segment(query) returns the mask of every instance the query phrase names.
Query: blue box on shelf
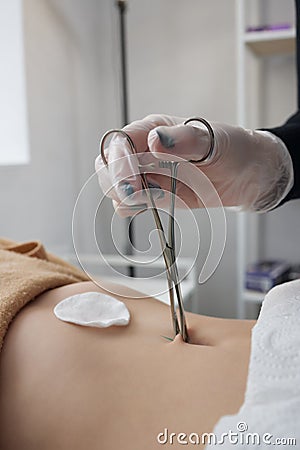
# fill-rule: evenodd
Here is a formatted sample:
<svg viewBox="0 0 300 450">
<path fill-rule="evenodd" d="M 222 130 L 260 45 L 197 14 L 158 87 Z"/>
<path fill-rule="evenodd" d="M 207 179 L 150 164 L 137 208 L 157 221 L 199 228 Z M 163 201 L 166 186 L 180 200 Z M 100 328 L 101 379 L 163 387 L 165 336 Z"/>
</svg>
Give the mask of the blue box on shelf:
<svg viewBox="0 0 300 450">
<path fill-rule="evenodd" d="M 261 261 L 251 264 L 247 267 L 246 276 L 246 289 L 262 292 L 268 292 L 272 287 L 288 280 L 289 278 L 290 266 L 287 262 L 279 260 L 271 260 L 267 261 Z"/>
</svg>

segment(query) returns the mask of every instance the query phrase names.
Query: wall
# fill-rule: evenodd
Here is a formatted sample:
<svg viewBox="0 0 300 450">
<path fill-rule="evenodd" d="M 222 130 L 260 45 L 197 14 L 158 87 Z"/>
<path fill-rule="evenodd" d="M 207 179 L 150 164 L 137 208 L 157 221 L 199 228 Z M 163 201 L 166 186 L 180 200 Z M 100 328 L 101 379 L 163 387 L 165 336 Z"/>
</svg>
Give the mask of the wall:
<svg viewBox="0 0 300 450">
<path fill-rule="evenodd" d="M 26 58 L 31 163 L 25 166 L 1 168 L 1 234 L 17 239 L 41 238 L 48 244 L 56 246 L 61 244 L 64 249 L 70 245 L 68 218 L 72 208 L 71 203 L 74 198 L 75 173 L 73 169 L 67 176 L 67 169 L 71 154 L 72 148 L 76 147 L 75 123 L 73 99 L 71 95 L 73 79 L 72 75 L 73 55 L 73 48 L 67 36 L 67 32 L 60 22 L 56 20 L 54 14 L 43 1 L 39 2 L 27 1 L 25 5 L 25 60 Z"/>
<path fill-rule="evenodd" d="M 145 114 L 160 112 L 177 115 L 181 117 L 202 116 L 210 120 L 222 121 L 232 123 L 236 122 L 235 85 L 235 4 L 233 0 L 222 2 L 217 0 L 205 1 L 191 0 L 184 2 L 180 0 L 143 2 L 136 0 L 131 0 L 128 14 L 129 32 L 128 43 L 129 47 L 130 113 L 132 119 L 143 117 Z M 236 217 L 231 213 L 227 213 L 228 231 L 226 249 L 219 268 L 212 278 L 203 286 L 199 286 L 195 295 L 195 303 L 201 313 L 229 316 L 234 315 L 236 302 L 235 281 L 236 248 L 235 243 Z M 201 236 L 201 250 L 198 259 L 198 273 L 208 249 L 210 238 L 210 229 L 206 214 L 199 211 L 194 212 Z M 193 217 L 187 219 L 185 213 L 178 211 L 177 215 L 183 231 L 183 255 L 193 255 L 195 244 L 189 233 L 194 226 Z M 140 238 L 137 244 L 142 245 Z"/>
<path fill-rule="evenodd" d="M 25 53 L 27 81 L 30 145 L 31 160 L 29 166 L 11 167 L 0 167 L 0 184 L 1 234 L 20 240 L 36 238 L 40 239 L 55 252 L 64 253 L 72 251 L 71 224 L 73 206 L 81 185 L 93 171 L 93 162 L 98 150 L 98 142 L 101 134 L 115 122 L 119 105 L 116 99 L 114 76 L 111 70 L 107 70 L 106 60 L 110 60 L 110 47 L 106 43 L 108 26 L 106 18 L 109 14 L 108 2 L 100 4 L 96 1 L 90 0 L 88 8 L 81 2 L 57 2 L 49 0 L 24 0 Z"/>
</svg>

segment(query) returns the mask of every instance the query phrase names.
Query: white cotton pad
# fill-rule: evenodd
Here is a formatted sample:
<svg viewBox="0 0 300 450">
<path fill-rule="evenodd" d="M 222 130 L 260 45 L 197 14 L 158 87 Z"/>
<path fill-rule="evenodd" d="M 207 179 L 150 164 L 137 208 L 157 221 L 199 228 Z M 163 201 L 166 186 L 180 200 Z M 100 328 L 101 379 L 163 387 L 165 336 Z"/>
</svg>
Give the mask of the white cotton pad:
<svg viewBox="0 0 300 450">
<path fill-rule="evenodd" d="M 87 293 L 78 294 L 67 298 L 58 303 L 54 309 L 54 313 L 58 319 L 84 326 L 104 328 L 114 325 L 121 326 L 128 325 L 130 318 L 130 314 L 124 303 L 104 294 L 96 292 L 85 292 Z"/>
</svg>

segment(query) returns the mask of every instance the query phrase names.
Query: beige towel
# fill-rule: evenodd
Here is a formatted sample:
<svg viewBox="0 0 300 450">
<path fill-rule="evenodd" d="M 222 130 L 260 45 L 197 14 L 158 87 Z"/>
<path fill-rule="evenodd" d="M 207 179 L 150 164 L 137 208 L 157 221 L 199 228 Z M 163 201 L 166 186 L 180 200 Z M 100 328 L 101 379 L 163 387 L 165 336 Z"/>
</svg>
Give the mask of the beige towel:
<svg viewBox="0 0 300 450">
<path fill-rule="evenodd" d="M 2 346 L 4 338 L 10 323 L 23 306 L 40 294 L 50 289 L 77 282 L 87 281 L 90 279 L 82 271 L 53 255 L 46 252 L 43 246 L 40 242 L 28 242 L 20 244 L 7 239 L 0 238 L 0 351 Z"/>
</svg>

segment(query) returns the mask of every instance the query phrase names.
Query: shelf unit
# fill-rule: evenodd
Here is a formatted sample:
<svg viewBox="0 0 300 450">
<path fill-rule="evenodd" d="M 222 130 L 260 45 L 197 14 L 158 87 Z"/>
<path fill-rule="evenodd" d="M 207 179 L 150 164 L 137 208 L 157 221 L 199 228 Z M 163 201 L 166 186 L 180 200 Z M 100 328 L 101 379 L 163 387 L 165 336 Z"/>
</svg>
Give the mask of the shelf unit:
<svg viewBox="0 0 300 450">
<path fill-rule="evenodd" d="M 236 0 L 237 48 L 237 112 L 238 122 L 239 126 L 248 127 L 246 114 L 247 110 L 246 81 L 247 69 L 246 54 L 250 51 L 258 58 L 275 55 L 281 55 L 295 52 L 296 44 L 296 33 L 295 28 L 280 30 L 269 31 L 246 32 L 246 4 L 247 0 Z M 245 289 L 245 275 L 247 263 L 247 242 L 250 236 L 252 243 L 259 243 L 259 215 L 242 212 L 237 214 L 237 287 L 238 291 L 237 296 L 237 316 L 242 319 L 246 317 L 246 306 L 249 302 L 260 304 L 263 300 L 264 294 L 260 292 L 252 291 Z M 258 244 L 252 248 L 252 259 L 256 259 L 259 253 Z"/>
</svg>

